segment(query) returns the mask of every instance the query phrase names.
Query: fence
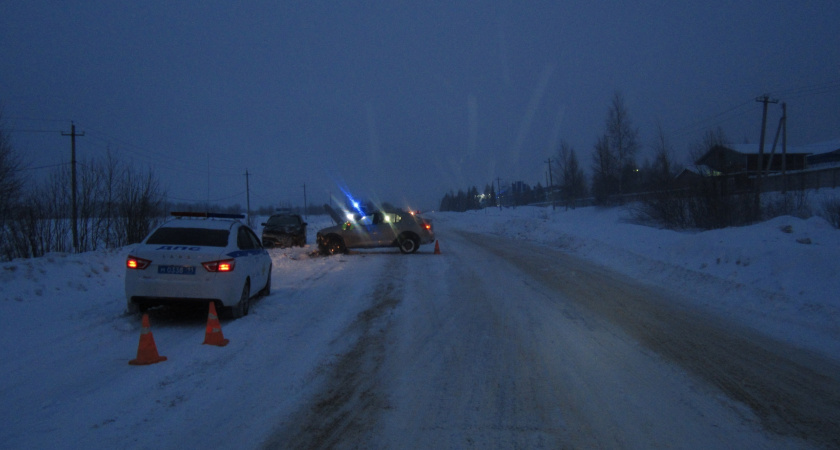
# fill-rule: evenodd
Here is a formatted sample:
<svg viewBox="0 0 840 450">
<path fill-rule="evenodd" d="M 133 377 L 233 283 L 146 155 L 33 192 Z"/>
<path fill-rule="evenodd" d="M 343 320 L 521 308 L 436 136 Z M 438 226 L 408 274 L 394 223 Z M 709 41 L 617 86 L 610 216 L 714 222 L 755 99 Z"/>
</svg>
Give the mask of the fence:
<svg viewBox="0 0 840 450">
<path fill-rule="evenodd" d="M 840 183 L 840 166 L 833 166 L 835 167 L 816 168 L 787 172 L 783 177 L 781 173 L 776 173 L 766 176 L 762 181 L 762 190 L 767 191 L 801 190 L 825 188 L 837 188 Z"/>
</svg>

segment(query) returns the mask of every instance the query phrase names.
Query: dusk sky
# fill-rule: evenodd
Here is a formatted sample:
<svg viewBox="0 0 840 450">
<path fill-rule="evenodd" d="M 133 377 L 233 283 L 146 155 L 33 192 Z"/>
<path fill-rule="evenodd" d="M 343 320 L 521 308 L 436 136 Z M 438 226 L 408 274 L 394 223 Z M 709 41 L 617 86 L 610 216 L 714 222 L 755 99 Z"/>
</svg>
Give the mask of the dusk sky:
<svg viewBox="0 0 840 450">
<path fill-rule="evenodd" d="M 561 139 L 572 145 L 587 172 L 595 139 L 603 132 L 611 97 L 620 91 L 642 142 L 639 163 L 648 158 L 659 122 L 681 163 L 688 163 L 687 151 L 708 129 L 721 127 L 734 143 L 759 141 L 762 105 L 755 98 L 766 93 L 788 105 L 788 145 L 797 146 L 840 138 L 840 11 L 839 1 L 507 1 L 233 1 L 0 1 L 0 106 L 14 145 L 28 167 L 27 178 L 38 179 L 70 159 L 70 121 L 77 125 L 77 158 L 100 158 L 108 151 L 139 169 L 151 168 L 165 186 L 170 201 L 245 205 L 245 171 L 250 172 L 251 206 L 302 205 L 304 183 L 310 204 L 324 204 L 345 189 L 361 198 L 419 209 L 435 209 L 445 193 L 496 182 L 546 183 L 547 159 L 555 156 Z M 771 142 L 781 113 L 781 105 L 770 105 L 767 136 Z"/>
</svg>

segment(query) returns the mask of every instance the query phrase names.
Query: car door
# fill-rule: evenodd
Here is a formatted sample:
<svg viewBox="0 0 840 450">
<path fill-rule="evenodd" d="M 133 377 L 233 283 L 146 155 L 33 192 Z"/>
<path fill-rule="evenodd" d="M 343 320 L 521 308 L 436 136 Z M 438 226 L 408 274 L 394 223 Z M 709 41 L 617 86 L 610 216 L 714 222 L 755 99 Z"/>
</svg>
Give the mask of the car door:
<svg viewBox="0 0 840 450">
<path fill-rule="evenodd" d="M 255 274 L 252 280 L 258 280 L 260 281 L 253 284 L 257 288 L 251 290 L 254 291 L 261 289 L 265 285 L 268 280 L 271 266 L 271 260 L 268 254 L 262 245 L 257 235 L 249 228 L 245 228 L 252 241 L 252 249 L 253 263 Z"/>
<path fill-rule="evenodd" d="M 261 279 L 259 272 L 259 256 L 261 247 L 256 243 L 256 237 L 252 235 L 246 227 L 240 226 L 237 232 L 237 245 L 238 249 L 236 259 L 237 271 L 241 264 L 244 275 L 239 282 L 244 282 L 245 276 L 250 277 L 251 281 L 250 291 L 251 295 L 262 287 L 260 283 Z"/>
<path fill-rule="evenodd" d="M 398 232 L 397 223 L 400 219 L 398 215 L 391 213 L 379 213 L 380 217 L 377 224 L 377 237 L 378 245 L 383 246 L 391 245 L 396 240 Z"/>
<path fill-rule="evenodd" d="M 373 223 L 373 216 L 363 216 L 352 222 L 348 222 L 343 225 L 342 236 L 348 248 L 359 248 L 372 247 L 376 246 L 376 227 Z"/>
<path fill-rule="evenodd" d="M 368 227 L 368 231 L 370 238 L 370 245 L 374 247 L 383 245 L 384 239 L 383 235 L 384 229 L 384 217 L 382 212 L 376 212 L 371 215 L 371 223 Z"/>
</svg>

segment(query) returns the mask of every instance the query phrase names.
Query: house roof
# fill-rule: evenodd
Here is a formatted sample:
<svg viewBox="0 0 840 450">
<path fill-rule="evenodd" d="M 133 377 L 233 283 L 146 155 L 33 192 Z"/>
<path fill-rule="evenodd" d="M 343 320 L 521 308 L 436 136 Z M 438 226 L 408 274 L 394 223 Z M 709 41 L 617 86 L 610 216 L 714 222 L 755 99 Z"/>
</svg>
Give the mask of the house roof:
<svg viewBox="0 0 840 450">
<path fill-rule="evenodd" d="M 834 139 L 817 143 L 794 146 L 787 146 L 787 154 L 822 154 L 840 150 L 840 139 Z M 723 147 L 745 154 L 759 154 L 759 144 L 730 144 Z M 764 152 L 768 153 L 772 151 L 772 142 L 765 142 Z M 776 152 L 781 154 L 781 145 L 777 143 Z"/>
<path fill-rule="evenodd" d="M 800 151 L 811 154 L 822 154 L 834 152 L 840 150 L 840 138 L 836 139 L 797 147 L 797 150 Z"/>
</svg>

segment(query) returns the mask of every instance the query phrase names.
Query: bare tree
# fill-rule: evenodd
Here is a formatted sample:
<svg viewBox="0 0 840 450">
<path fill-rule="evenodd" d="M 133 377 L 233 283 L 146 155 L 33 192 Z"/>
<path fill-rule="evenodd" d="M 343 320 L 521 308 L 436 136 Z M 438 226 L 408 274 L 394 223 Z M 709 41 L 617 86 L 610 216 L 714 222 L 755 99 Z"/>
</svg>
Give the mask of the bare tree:
<svg viewBox="0 0 840 450">
<path fill-rule="evenodd" d="M 596 202 L 603 204 L 607 201 L 610 195 L 616 193 L 617 179 L 617 162 L 610 150 L 609 138 L 606 134 L 599 137 L 594 147 L 592 171 L 592 189 Z"/>
<path fill-rule="evenodd" d="M 730 142 L 722 128 L 719 127 L 716 129 L 707 130 L 701 139 L 691 145 L 689 153 L 691 164 L 695 164 L 705 155 L 710 151 L 714 149 L 728 146 Z"/>
<path fill-rule="evenodd" d="M 164 193 L 160 188 L 158 180 L 151 170 L 144 174 L 140 174 L 129 169 L 125 171 L 124 181 L 119 191 L 119 219 L 116 224 L 120 232 L 120 236 L 126 240 L 122 245 L 140 242 L 151 230 L 161 218 Z"/>
<path fill-rule="evenodd" d="M 560 178 L 559 183 L 561 190 L 561 194 L 567 210 L 570 206 L 574 207 L 576 200 L 586 196 L 586 183 L 585 176 L 582 169 L 579 164 L 574 148 L 564 140 L 561 142 L 556 159 L 556 163 L 555 168 Z"/>
<path fill-rule="evenodd" d="M 16 215 L 23 187 L 23 181 L 19 174 L 21 166 L 20 160 L 12 145 L 11 138 L 3 118 L 2 109 L 0 107 L 0 249 L 2 249 L 2 258 L 9 259 L 19 256 L 17 252 L 18 244 L 18 229 Z"/>
<path fill-rule="evenodd" d="M 627 173 L 635 170 L 635 157 L 639 148 L 638 135 L 638 130 L 634 128 L 625 104 L 623 96 L 620 92 L 616 92 L 613 97 L 606 121 L 606 133 L 609 151 L 617 161 L 616 173 L 618 195 L 625 193 Z"/>
<path fill-rule="evenodd" d="M 70 178 L 69 167 L 62 167 L 55 170 L 53 174 L 42 183 L 27 192 L 18 206 L 13 226 L 8 228 L 13 232 L 7 245 L 6 256 L 11 258 L 18 257 L 38 257 L 50 252 L 66 252 L 71 250 L 70 196 L 67 188 Z"/>
<path fill-rule="evenodd" d="M 81 163 L 80 177 L 79 216 L 80 221 L 83 225 L 79 232 L 79 245 L 80 251 L 87 251 L 102 247 L 107 248 L 112 248 L 119 239 L 114 232 L 113 226 L 116 213 L 116 201 L 122 178 L 121 176 L 127 169 L 116 160 L 109 150 L 104 159 L 91 160 Z"/>
<path fill-rule="evenodd" d="M 675 179 L 677 175 L 677 167 L 674 161 L 673 154 L 673 150 L 666 136 L 661 124 L 657 124 L 657 131 L 655 140 L 653 145 L 654 155 L 654 160 L 651 169 L 651 188 L 655 190 L 672 190 L 675 186 Z"/>
<path fill-rule="evenodd" d="M 2 109 L 0 109 L 0 226 L 9 219 L 14 205 L 19 199 L 23 185 L 23 182 L 19 175 L 21 165 L 19 157 L 15 152 L 12 145 L 11 138 L 5 124 L 3 117 Z"/>
<path fill-rule="evenodd" d="M 688 226 L 687 209 L 687 197 L 684 192 L 676 189 L 677 166 L 673 162 L 673 151 L 661 125 L 657 125 L 657 132 L 653 147 L 655 153 L 653 162 L 645 171 L 649 190 L 634 210 L 636 219 L 645 222 L 651 222 L 673 228 L 682 228 Z"/>
</svg>

